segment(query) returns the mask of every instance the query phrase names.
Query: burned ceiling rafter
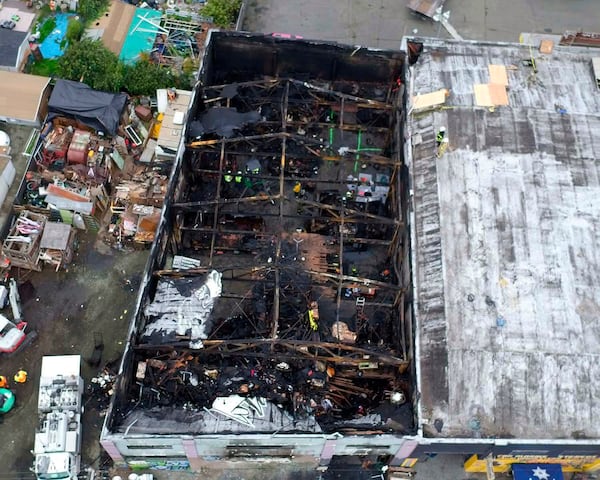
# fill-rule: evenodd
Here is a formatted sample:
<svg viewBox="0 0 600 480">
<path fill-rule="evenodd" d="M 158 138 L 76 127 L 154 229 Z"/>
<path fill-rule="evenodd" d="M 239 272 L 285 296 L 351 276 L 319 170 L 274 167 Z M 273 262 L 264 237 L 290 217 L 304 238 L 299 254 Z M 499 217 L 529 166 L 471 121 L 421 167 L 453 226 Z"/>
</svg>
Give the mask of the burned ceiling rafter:
<svg viewBox="0 0 600 480">
<path fill-rule="evenodd" d="M 191 348 L 185 343 L 159 346 L 152 344 L 141 344 L 134 346 L 137 351 L 175 352 L 179 354 L 192 353 L 198 357 L 208 356 L 216 354 L 225 355 L 257 356 L 263 358 L 268 358 L 274 354 L 273 348 L 278 347 L 294 352 L 287 354 L 289 359 L 305 359 L 326 361 L 341 365 L 356 366 L 365 362 L 363 356 L 368 355 L 376 359 L 383 364 L 392 367 L 407 368 L 406 360 L 372 349 L 366 349 L 340 343 L 332 343 L 317 341 L 307 341 L 280 339 L 244 339 L 242 340 L 205 340 L 203 349 L 199 351 Z M 339 353 L 335 353 L 335 350 L 346 352 L 350 355 L 345 356 Z M 269 347 L 268 351 L 260 351 L 265 346 Z M 308 348 L 314 349 L 317 353 L 306 350 Z M 358 355 L 354 359 L 351 355 Z M 278 357 L 281 352 L 275 353 Z"/>
</svg>

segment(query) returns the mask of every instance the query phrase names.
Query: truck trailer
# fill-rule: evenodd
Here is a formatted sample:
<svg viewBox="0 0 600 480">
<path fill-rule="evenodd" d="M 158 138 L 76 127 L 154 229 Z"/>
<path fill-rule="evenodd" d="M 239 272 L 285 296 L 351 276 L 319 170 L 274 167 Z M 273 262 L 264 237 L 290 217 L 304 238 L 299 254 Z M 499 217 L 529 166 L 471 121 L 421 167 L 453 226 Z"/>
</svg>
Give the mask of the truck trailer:
<svg viewBox="0 0 600 480">
<path fill-rule="evenodd" d="M 80 355 L 64 355 L 62 356 L 43 356 L 42 363 L 38 402 L 39 423 L 36 431 L 34 448 L 33 452 L 35 456 L 33 470 L 38 480 L 53 480 L 58 479 L 73 480 L 77 479 L 81 468 L 81 427 L 83 380 L 80 374 L 80 367 L 81 359 Z"/>
</svg>

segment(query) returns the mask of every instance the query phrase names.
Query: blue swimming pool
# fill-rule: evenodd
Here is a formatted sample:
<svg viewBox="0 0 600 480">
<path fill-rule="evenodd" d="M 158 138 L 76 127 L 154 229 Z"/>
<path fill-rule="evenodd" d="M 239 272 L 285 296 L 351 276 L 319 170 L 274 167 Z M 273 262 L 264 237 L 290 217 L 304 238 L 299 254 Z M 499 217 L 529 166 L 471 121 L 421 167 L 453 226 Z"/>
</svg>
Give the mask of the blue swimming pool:
<svg viewBox="0 0 600 480">
<path fill-rule="evenodd" d="M 73 14 L 58 13 L 54 17 L 56 22 L 54 30 L 43 41 L 40 46 L 40 50 L 44 58 L 50 59 L 62 56 L 66 45 L 61 48 L 61 44 L 66 34 L 68 22 L 69 18 L 73 16 Z"/>
</svg>

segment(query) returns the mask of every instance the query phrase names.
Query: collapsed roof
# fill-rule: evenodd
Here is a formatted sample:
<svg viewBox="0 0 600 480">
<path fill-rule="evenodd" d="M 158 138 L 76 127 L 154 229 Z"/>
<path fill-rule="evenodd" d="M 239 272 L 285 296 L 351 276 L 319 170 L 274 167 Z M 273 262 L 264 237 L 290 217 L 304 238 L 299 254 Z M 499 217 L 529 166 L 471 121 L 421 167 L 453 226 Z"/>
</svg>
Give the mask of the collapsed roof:
<svg viewBox="0 0 600 480">
<path fill-rule="evenodd" d="M 403 58 L 399 53 L 353 49 L 336 45 L 286 41 L 223 32 L 213 33 L 203 62 L 202 85 L 195 93 L 187 130 L 185 151 L 176 162 L 163 219 L 146 276 L 130 349 L 126 352 L 123 375 L 107 425 L 113 431 L 135 433 L 187 433 L 375 431 L 411 432 L 413 428 L 410 331 L 409 272 L 404 204 L 406 176 L 401 167 L 402 70 Z M 226 122 L 216 123 L 213 111 L 227 111 Z"/>
<path fill-rule="evenodd" d="M 49 115 L 50 119 L 61 115 L 78 120 L 87 126 L 110 135 L 115 135 L 118 129 L 120 117 L 127 101 L 127 95 L 122 93 L 114 94 L 95 90 L 83 83 L 68 80 L 58 79 L 48 102 Z"/>
</svg>

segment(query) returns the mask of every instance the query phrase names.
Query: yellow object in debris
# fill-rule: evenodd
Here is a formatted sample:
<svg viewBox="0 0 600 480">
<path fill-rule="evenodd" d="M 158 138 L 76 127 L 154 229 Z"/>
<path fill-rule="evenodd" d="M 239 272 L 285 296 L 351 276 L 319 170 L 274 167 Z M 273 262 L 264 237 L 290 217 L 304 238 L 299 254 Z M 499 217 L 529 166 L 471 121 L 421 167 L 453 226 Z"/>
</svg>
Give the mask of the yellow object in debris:
<svg viewBox="0 0 600 480">
<path fill-rule="evenodd" d="M 154 123 L 150 134 L 150 138 L 154 139 L 158 139 L 160 131 L 162 126 L 162 122 L 164 117 L 164 113 L 159 113 L 156 118 Z"/>
<path fill-rule="evenodd" d="M 318 318 L 315 318 L 315 316 L 312 309 L 308 311 L 309 323 L 310 327 L 313 331 L 317 331 L 318 329 Z"/>
<path fill-rule="evenodd" d="M 301 184 L 300 182 L 296 182 L 293 188 L 293 192 L 297 194 L 301 192 Z"/>
</svg>

